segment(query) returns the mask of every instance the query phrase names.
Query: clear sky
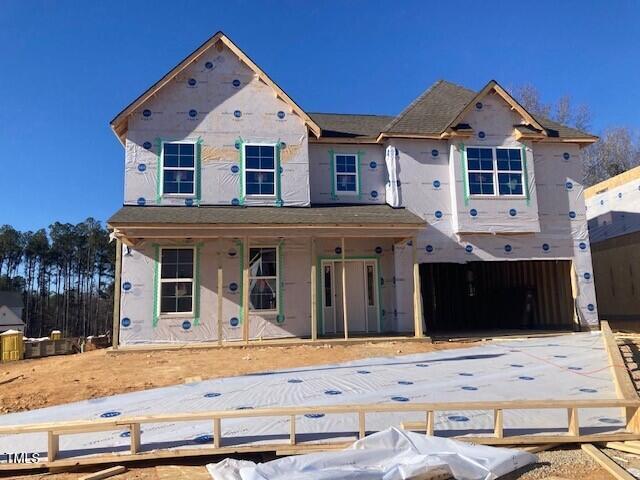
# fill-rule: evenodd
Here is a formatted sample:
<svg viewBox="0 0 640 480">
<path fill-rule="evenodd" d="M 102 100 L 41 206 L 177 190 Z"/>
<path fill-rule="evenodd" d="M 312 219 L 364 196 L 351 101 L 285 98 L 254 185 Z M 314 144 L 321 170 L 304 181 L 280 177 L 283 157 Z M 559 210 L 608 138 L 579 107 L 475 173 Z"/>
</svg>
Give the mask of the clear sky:
<svg viewBox="0 0 640 480">
<path fill-rule="evenodd" d="M 538 87 L 547 102 L 565 94 L 592 107 L 594 134 L 610 126 L 640 127 L 640 1 L 464 1 L 445 2 L 388 0 L 384 1 L 212 1 L 61 1 L 0 0 L 0 224 L 9 223 L 22 230 L 45 227 L 54 221 L 77 222 L 89 216 L 105 221 L 122 203 L 124 150 L 109 127 L 110 119 L 217 30 L 222 30 L 307 111 L 396 114 L 433 82 L 443 78 L 477 90 L 492 78 L 506 87 L 529 83 Z"/>
</svg>

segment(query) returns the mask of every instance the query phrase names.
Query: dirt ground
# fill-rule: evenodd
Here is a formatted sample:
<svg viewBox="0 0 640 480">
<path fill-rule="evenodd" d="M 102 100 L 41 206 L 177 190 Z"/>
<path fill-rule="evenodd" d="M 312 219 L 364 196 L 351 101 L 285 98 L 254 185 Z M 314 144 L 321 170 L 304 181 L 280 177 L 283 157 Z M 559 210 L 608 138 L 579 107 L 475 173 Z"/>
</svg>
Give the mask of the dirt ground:
<svg viewBox="0 0 640 480">
<path fill-rule="evenodd" d="M 97 350 L 80 354 L 36 359 L 0 365 L 0 413 L 16 412 L 104 396 L 182 383 L 193 377 L 205 379 L 269 370 L 354 360 L 362 358 L 408 354 L 474 346 L 477 344 L 448 342 L 439 343 L 390 341 L 379 343 L 368 343 L 349 345 L 291 346 L 208 349 L 162 350 L 113 354 L 106 350 Z M 505 477 L 505 480 L 566 480 L 579 478 L 583 480 L 608 480 L 612 477 L 579 449 L 563 449 L 539 453 L 539 463 Z M 148 480 L 196 480 L 210 478 L 201 463 L 181 466 L 164 465 L 131 467 L 126 473 L 111 478 L 118 480 L 125 479 Z M 100 470 L 100 466 L 73 473 L 51 473 L 8 477 L 21 479 L 76 480 L 90 472 Z M 610 450 L 609 454 L 626 467 L 640 468 L 638 457 Z"/>
</svg>

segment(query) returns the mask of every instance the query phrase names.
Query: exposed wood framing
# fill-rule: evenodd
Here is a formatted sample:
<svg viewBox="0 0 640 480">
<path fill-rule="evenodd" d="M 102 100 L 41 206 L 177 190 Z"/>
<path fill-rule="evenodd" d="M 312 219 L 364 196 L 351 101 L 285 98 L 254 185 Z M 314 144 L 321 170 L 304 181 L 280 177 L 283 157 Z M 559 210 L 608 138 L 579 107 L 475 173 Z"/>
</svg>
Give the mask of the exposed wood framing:
<svg viewBox="0 0 640 480">
<path fill-rule="evenodd" d="M 417 237 L 413 236 L 412 241 L 413 269 L 413 300 L 414 322 L 414 332 L 416 337 L 423 337 L 423 313 L 422 309 L 421 286 L 419 264 L 417 254 Z"/>
<path fill-rule="evenodd" d="M 613 377 L 617 395 L 619 398 L 627 400 L 636 400 L 640 399 L 628 371 L 608 322 L 603 320 L 601 323 L 601 330 L 605 347 L 609 358 L 609 362 Z M 640 433 L 640 416 L 638 407 L 629 407 L 625 409 L 625 413 L 628 429 L 633 432 Z"/>
<path fill-rule="evenodd" d="M 345 237 L 341 237 L 341 257 L 342 265 L 341 263 L 342 275 L 342 297 L 343 303 L 342 308 L 343 312 L 344 338 L 347 339 L 349 338 L 348 333 L 348 317 L 347 298 L 346 275 L 346 263 L 345 258 L 346 252 L 345 241 Z"/>
<path fill-rule="evenodd" d="M 126 472 L 126 468 L 123 466 L 115 466 L 110 468 L 97 472 L 80 477 L 80 480 L 101 480 L 115 476 Z"/>
<path fill-rule="evenodd" d="M 317 308 L 318 304 L 317 291 L 316 250 L 316 240 L 312 235 L 310 238 L 310 284 L 311 306 L 311 340 L 313 341 L 317 340 L 318 333 L 317 314 Z"/>
<path fill-rule="evenodd" d="M 113 334 L 112 345 L 114 350 L 118 350 L 120 327 L 120 312 L 121 290 L 121 276 L 122 254 L 122 243 L 120 239 L 116 237 L 116 254 L 115 259 L 114 286 L 113 325 L 112 336 Z"/>
<path fill-rule="evenodd" d="M 223 318 L 222 320 L 223 312 L 224 290 L 224 279 L 222 263 L 221 245 L 222 241 L 218 238 L 217 243 L 216 255 L 217 263 L 217 312 L 216 316 L 217 320 L 217 325 L 218 345 L 222 346 L 223 338 Z"/>
<path fill-rule="evenodd" d="M 607 448 L 613 449 L 637 455 L 640 455 L 640 445 L 634 445 L 635 442 L 607 442 L 603 445 Z"/>
<path fill-rule="evenodd" d="M 619 480 L 635 480 L 635 477 L 602 452 L 592 444 L 582 444 L 581 448 L 616 479 Z"/>
<path fill-rule="evenodd" d="M 249 237 L 245 236 L 243 239 L 243 257 L 244 263 L 242 275 L 242 279 L 243 289 L 242 293 L 243 323 L 243 339 L 246 343 L 249 339 L 249 290 L 249 259 L 250 261 L 249 252 Z"/>
<path fill-rule="evenodd" d="M 0 435 L 8 435 L 43 432 L 49 436 L 49 450 L 46 462 L 25 465 L 17 464 L 0 464 L 0 471 L 34 468 L 92 464 L 203 455 L 274 451 L 281 450 L 284 444 L 238 444 L 231 446 L 224 446 L 221 436 L 221 419 L 247 419 L 246 425 L 251 426 L 250 419 L 260 417 L 287 417 L 291 418 L 289 441 L 300 449 L 333 449 L 338 442 L 306 445 L 297 443 L 295 416 L 313 413 L 358 415 L 358 435 L 366 434 L 365 414 L 427 412 L 426 424 L 405 424 L 406 428 L 430 431 L 434 412 L 440 411 L 473 410 L 484 411 L 565 409 L 570 410 L 640 406 L 640 400 L 613 399 L 609 400 L 556 400 L 430 403 L 337 405 L 286 407 L 151 415 L 116 419 L 44 423 L 38 424 L 0 426 Z M 214 445 L 199 447 L 195 449 L 161 449 L 146 452 L 141 449 L 139 432 L 142 424 L 189 422 L 213 419 Z M 490 445 L 529 445 L 640 440 L 640 434 L 625 432 L 604 433 L 592 435 L 580 435 L 575 414 L 575 426 L 566 433 L 542 435 L 507 435 L 500 422 L 496 422 L 495 436 L 471 435 L 457 438 L 464 441 Z M 71 452 L 65 452 L 65 458 L 58 460 L 58 439 L 61 434 L 75 434 L 119 430 L 125 427 L 131 430 L 131 448 L 132 454 L 105 453 L 94 455 L 70 456 Z M 343 434 L 336 432 L 337 438 Z"/>
</svg>

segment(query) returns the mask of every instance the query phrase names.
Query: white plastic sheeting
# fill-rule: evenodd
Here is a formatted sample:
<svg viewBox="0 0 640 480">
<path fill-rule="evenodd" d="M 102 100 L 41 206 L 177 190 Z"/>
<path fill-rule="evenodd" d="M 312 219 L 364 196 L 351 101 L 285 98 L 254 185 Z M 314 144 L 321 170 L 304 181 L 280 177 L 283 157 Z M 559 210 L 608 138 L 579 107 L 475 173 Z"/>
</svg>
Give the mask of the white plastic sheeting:
<svg viewBox="0 0 640 480">
<path fill-rule="evenodd" d="M 368 358 L 350 362 L 273 371 L 159 388 L 0 416 L 0 426 L 55 421 L 86 420 L 144 415 L 310 405 L 315 406 L 353 404 L 488 401 L 564 399 L 570 400 L 615 398 L 615 389 L 607 363 L 608 359 L 600 333 L 582 333 L 546 338 L 497 342 L 475 347 L 392 357 Z M 142 428 L 143 450 L 163 447 L 192 448 L 212 443 L 212 421 L 146 424 Z M 289 420 L 287 416 L 222 420 L 223 446 L 251 443 L 289 443 Z M 327 414 L 315 413 L 296 417 L 297 442 L 320 442 L 356 440 L 358 431 L 357 414 Z M 545 433 L 567 431 L 566 409 L 541 411 L 506 410 L 503 416 L 505 435 Z M 493 411 L 439 411 L 435 417 L 435 432 L 441 436 L 493 433 Z M 127 451 L 129 446 L 128 430 L 89 433 L 60 437 L 61 459 L 70 450 L 86 455 L 107 450 Z M 626 426 L 620 409 L 585 409 L 580 412 L 581 432 L 586 434 L 621 430 Z M 46 452 L 46 433 L 0 437 L 0 452 Z M 366 423 L 368 432 L 380 431 L 404 422 L 424 421 L 424 413 L 368 413 Z"/>
<path fill-rule="evenodd" d="M 257 465 L 252 462 L 228 460 L 206 466 L 214 480 L 289 480 L 293 478 L 303 478 L 310 480 L 348 479 L 353 480 L 396 480 L 452 477 L 458 480 L 492 480 L 536 461 L 535 455 L 516 450 L 472 445 L 453 440 L 427 436 L 394 428 L 390 428 L 357 441 L 350 447 L 342 451 L 323 452 L 283 458 Z"/>
<path fill-rule="evenodd" d="M 385 189 L 386 195 L 386 200 L 389 205 L 395 208 L 400 206 L 400 201 L 398 187 L 397 164 L 397 153 L 396 148 L 392 146 L 388 146 L 386 149 L 385 160 L 387 171 L 387 181 Z"/>
</svg>

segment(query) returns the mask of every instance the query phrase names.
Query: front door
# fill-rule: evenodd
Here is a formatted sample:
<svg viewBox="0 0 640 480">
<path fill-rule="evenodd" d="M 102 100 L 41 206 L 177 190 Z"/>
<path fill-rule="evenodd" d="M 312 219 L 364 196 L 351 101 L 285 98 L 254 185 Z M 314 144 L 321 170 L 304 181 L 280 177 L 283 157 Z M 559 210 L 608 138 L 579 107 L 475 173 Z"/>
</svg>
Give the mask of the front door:
<svg viewBox="0 0 640 480">
<path fill-rule="evenodd" d="M 347 320 L 349 334 L 375 333 L 379 332 L 378 313 L 378 307 L 379 297 L 377 277 L 377 266 L 375 260 L 346 259 L 345 263 Z M 322 262 L 322 317 L 324 334 L 344 334 L 344 307 L 342 282 L 343 274 L 342 270 L 343 264 L 341 260 L 327 260 Z"/>
</svg>

